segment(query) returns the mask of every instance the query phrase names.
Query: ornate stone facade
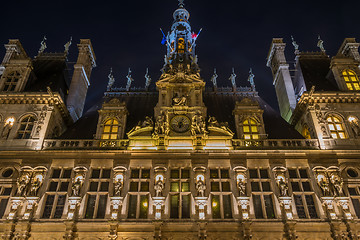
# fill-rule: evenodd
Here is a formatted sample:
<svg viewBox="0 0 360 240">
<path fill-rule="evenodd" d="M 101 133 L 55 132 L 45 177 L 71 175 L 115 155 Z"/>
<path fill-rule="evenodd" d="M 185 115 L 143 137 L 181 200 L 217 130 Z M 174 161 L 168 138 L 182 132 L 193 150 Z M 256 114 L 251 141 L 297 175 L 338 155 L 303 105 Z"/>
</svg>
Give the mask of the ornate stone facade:
<svg viewBox="0 0 360 240">
<path fill-rule="evenodd" d="M 157 89 L 151 90 L 151 79 L 147 71 L 145 88 L 132 90 L 130 70 L 126 88 L 115 88 L 112 74 L 102 105 L 82 114 L 86 94 L 92 69 L 96 66 L 94 51 L 89 40 L 80 40 L 78 59 L 71 77 L 67 71 L 69 64 L 66 59 L 71 41 L 65 45 L 65 53 L 46 53 L 45 44 L 34 59 L 29 58 L 18 40 L 11 40 L 5 46 L 7 51 L 0 68 L 3 73 L 0 82 L 0 234 L 2 239 L 70 240 L 115 239 L 129 240 L 152 239 L 176 240 L 181 239 L 360 239 L 360 191 L 359 62 L 358 43 L 353 39 L 345 39 L 336 57 L 331 59 L 322 51 L 318 53 L 302 53 L 295 42 L 296 58 L 295 75 L 291 76 L 284 52 L 285 44 L 281 39 L 273 39 L 267 63 L 274 75 L 274 84 L 279 100 L 281 116 L 260 98 L 255 89 L 255 76 L 250 69 L 249 87 L 237 87 L 235 70 L 230 78 L 232 86 L 224 89 L 216 85 L 218 76 L 215 71 L 212 81 L 214 86 L 208 89 L 201 76 L 195 51 L 197 35 L 192 33 L 189 21 L 190 15 L 180 0 L 179 8 L 174 12 L 174 22 L 170 32 L 165 37 L 167 51 L 161 77 L 155 84 Z M 71 85 L 65 84 L 71 78 Z M 44 73 L 44 66 L 49 66 Z M 57 84 L 50 84 L 50 79 Z"/>
</svg>

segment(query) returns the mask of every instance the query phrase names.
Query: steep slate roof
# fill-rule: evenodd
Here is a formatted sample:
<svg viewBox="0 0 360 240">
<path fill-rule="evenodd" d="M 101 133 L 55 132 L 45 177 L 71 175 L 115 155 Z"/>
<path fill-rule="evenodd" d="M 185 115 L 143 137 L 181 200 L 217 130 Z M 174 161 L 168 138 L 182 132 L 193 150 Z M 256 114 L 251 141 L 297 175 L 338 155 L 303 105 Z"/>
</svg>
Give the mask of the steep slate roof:
<svg viewBox="0 0 360 240">
<path fill-rule="evenodd" d="M 68 64 L 64 53 L 42 53 L 33 60 L 33 70 L 32 75 L 29 80 L 24 90 L 26 92 L 46 92 L 48 85 L 53 92 L 59 92 L 65 102 L 70 83 L 70 76 L 68 68 Z"/>
<path fill-rule="evenodd" d="M 307 89 L 310 90 L 312 86 L 315 86 L 316 91 L 339 91 L 339 90 L 335 82 L 332 78 L 326 78 L 330 70 L 330 65 L 331 59 L 325 54 L 321 52 L 307 52 L 305 53 L 301 53 L 299 57 L 299 62 L 302 73 Z"/>
<path fill-rule="evenodd" d="M 121 101 L 125 102 L 129 113 L 126 125 L 126 132 L 130 131 L 139 121 L 143 121 L 146 116 L 154 116 L 154 107 L 156 106 L 158 99 L 158 92 L 126 92 L 124 93 L 114 93 L 114 95 Z M 231 113 L 234 109 L 236 101 L 240 101 L 245 97 L 240 95 L 235 95 L 232 93 L 226 93 L 204 92 L 204 102 L 208 111 L 208 116 L 215 116 L 219 122 L 228 122 L 233 132 L 236 132 L 234 117 Z M 264 118 L 265 129 L 269 139 L 303 139 L 302 135 L 299 133 L 289 124 L 271 107 L 259 97 L 250 97 L 257 102 L 264 111 L 263 119 Z M 81 118 L 62 135 L 58 139 L 93 139 L 96 132 L 98 117 L 98 111 L 101 107 L 101 102 L 87 111 L 82 118 Z M 107 101 L 112 97 L 108 97 L 104 100 Z"/>
</svg>

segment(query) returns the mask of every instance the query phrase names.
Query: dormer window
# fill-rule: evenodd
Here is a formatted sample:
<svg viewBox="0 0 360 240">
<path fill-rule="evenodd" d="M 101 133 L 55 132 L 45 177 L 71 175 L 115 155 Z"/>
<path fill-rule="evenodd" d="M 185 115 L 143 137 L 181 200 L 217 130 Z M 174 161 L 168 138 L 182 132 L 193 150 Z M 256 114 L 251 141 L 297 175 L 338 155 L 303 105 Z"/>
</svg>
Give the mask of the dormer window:
<svg viewBox="0 0 360 240">
<path fill-rule="evenodd" d="M 20 73 L 16 71 L 12 71 L 14 72 L 9 73 L 6 78 L 3 88 L 3 91 L 14 91 L 20 78 Z"/>
<path fill-rule="evenodd" d="M 16 138 L 19 139 L 30 139 L 33 128 L 34 127 L 35 119 L 33 116 L 29 116 L 25 117 L 21 120 L 19 129 L 18 130 Z"/>
<path fill-rule="evenodd" d="M 346 85 L 348 89 L 348 90 L 355 91 L 353 90 L 358 91 L 360 90 L 360 86 L 359 79 L 355 72 L 351 70 L 347 69 L 345 69 L 344 71 L 343 69 L 342 75 L 344 79 Z"/>
<path fill-rule="evenodd" d="M 106 140 L 114 140 L 118 139 L 119 122 L 115 119 L 113 118 L 108 120 L 107 120 L 103 126 L 103 131 L 101 137 L 101 139 Z"/>
<path fill-rule="evenodd" d="M 348 138 L 346 136 L 343 122 L 340 117 L 333 115 L 329 115 L 327 118 L 328 127 L 330 131 L 330 135 L 331 135 L 333 139 L 344 139 Z"/>
<path fill-rule="evenodd" d="M 249 118 L 244 121 L 243 122 L 243 133 L 244 139 L 249 140 L 255 140 L 259 139 L 259 130 L 258 125 L 256 120 L 252 118 Z"/>
</svg>

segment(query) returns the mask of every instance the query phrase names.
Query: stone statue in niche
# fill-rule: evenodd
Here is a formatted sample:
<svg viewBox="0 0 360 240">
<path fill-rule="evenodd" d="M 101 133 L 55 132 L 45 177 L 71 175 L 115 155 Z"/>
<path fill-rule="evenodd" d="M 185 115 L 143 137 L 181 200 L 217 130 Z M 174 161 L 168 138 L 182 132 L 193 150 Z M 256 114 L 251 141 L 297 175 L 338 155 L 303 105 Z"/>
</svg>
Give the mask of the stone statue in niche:
<svg viewBox="0 0 360 240">
<path fill-rule="evenodd" d="M 77 175 L 73 181 L 72 188 L 72 195 L 76 197 L 79 197 L 80 196 L 80 192 L 82 187 L 84 177 L 82 175 L 78 175 L 78 177 Z"/>
<path fill-rule="evenodd" d="M 196 189 L 198 193 L 198 196 L 202 197 L 206 196 L 205 195 L 206 186 L 202 178 L 199 178 L 196 184 Z"/>
<path fill-rule="evenodd" d="M 173 100 L 173 105 L 176 106 L 185 106 L 187 102 L 187 96 L 183 95 L 184 96 L 179 97 L 177 93 L 176 93 L 172 100 Z"/>
<path fill-rule="evenodd" d="M 39 174 L 35 176 L 32 180 L 31 186 L 30 189 L 30 196 L 36 196 L 39 189 L 42 184 L 43 180 L 43 175 Z"/>
<path fill-rule="evenodd" d="M 280 177 L 278 181 L 279 191 L 280 189 L 280 194 L 283 198 L 284 197 L 288 196 L 288 185 L 284 179 L 283 177 Z"/>
<path fill-rule="evenodd" d="M 120 196 L 122 188 L 123 188 L 123 182 L 121 181 L 117 181 L 114 185 L 114 192 L 115 196 Z"/>
<path fill-rule="evenodd" d="M 330 177 L 330 181 L 333 186 L 333 189 L 335 196 L 343 196 L 343 181 L 339 176 L 337 173 L 332 173 Z"/>
<path fill-rule="evenodd" d="M 237 186 L 239 190 L 240 194 L 240 196 L 245 196 L 246 194 L 246 186 L 244 181 L 238 181 Z"/>
<path fill-rule="evenodd" d="M 325 178 L 321 178 L 319 182 L 319 185 L 323 192 L 324 196 L 331 196 L 331 194 L 330 187 L 328 182 Z"/>
<path fill-rule="evenodd" d="M 28 173 L 24 174 L 20 177 L 18 178 L 17 183 L 17 191 L 16 195 L 19 196 L 24 196 L 26 192 L 26 189 L 30 181 L 30 177 Z"/>
<path fill-rule="evenodd" d="M 154 189 L 155 189 L 156 197 L 162 197 L 162 193 L 164 188 L 164 184 L 162 180 L 159 178 L 155 184 Z"/>
</svg>

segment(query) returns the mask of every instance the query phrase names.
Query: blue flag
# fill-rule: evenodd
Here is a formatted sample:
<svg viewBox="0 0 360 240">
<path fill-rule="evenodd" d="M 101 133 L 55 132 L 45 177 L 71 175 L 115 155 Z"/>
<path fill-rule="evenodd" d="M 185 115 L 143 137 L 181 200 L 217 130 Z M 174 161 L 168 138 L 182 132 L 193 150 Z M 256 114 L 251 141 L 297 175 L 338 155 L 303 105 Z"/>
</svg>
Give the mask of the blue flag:
<svg viewBox="0 0 360 240">
<path fill-rule="evenodd" d="M 163 45 L 165 45 L 167 41 L 165 36 L 163 36 L 161 43 Z"/>
</svg>

